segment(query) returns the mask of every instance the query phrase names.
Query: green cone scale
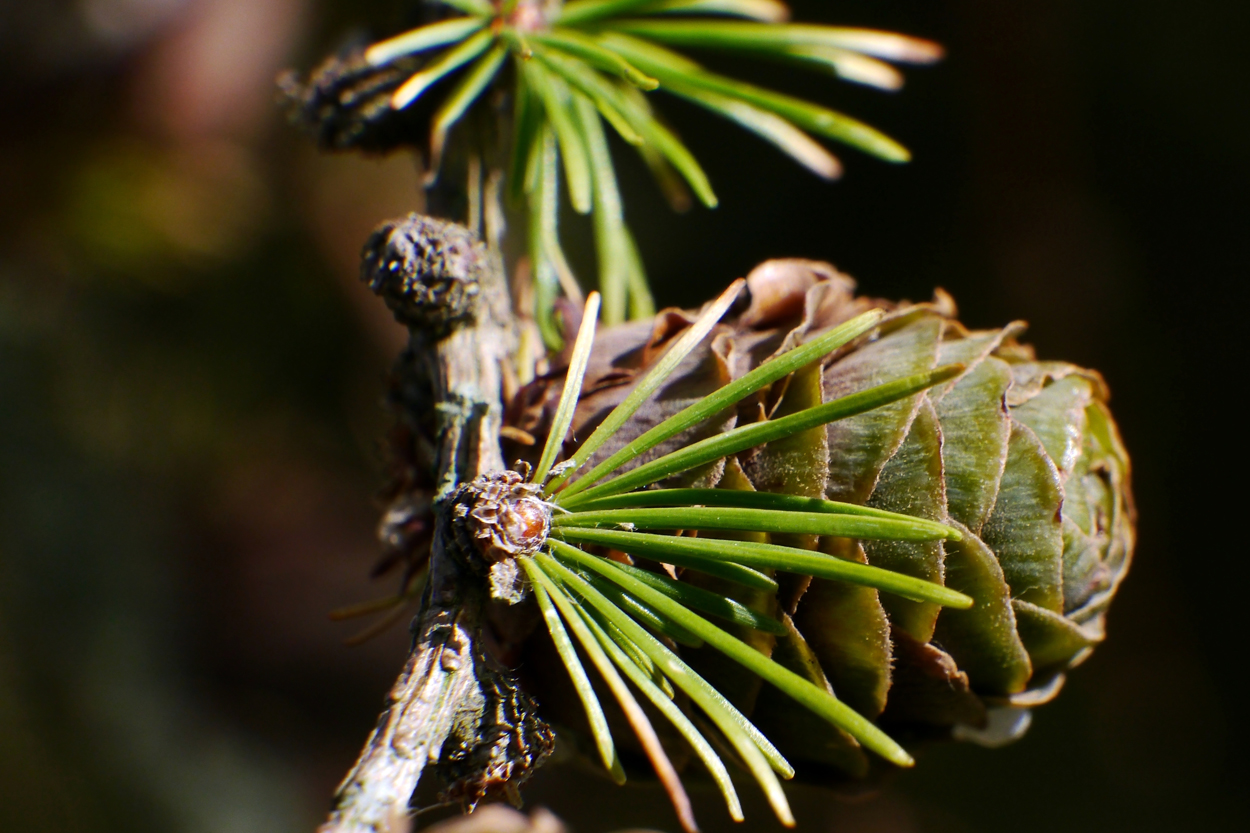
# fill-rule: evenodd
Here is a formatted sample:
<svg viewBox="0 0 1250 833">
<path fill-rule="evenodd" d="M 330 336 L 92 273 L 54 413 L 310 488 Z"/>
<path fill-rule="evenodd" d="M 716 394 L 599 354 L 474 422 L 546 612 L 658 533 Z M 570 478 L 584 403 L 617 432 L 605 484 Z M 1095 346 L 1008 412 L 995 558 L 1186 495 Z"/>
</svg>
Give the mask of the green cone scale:
<svg viewBox="0 0 1250 833">
<path fill-rule="evenodd" d="M 1108 408 L 1107 386 L 1097 373 L 1070 364 L 1038 360 L 1018 338 L 1025 327 L 1017 322 L 998 330 L 970 331 L 957 321 L 953 303 L 942 292 L 929 304 L 893 304 L 854 296 L 852 282 L 827 265 L 803 261 L 769 261 L 749 275 L 750 302 L 717 325 L 641 409 L 584 463 L 587 471 L 660 422 L 774 356 L 873 308 L 887 312 L 876 329 L 823 359 L 790 375 L 617 469 L 617 477 L 664 454 L 741 426 L 775 420 L 896 379 L 958 363 L 960 374 L 920 393 L 744 451 L 652 485 L 652 489 L 715 488 L 836 501 L 950 525 L 962 535 L 935 540 L 861 540 L 799 532 L 699 531 L 698 536 L 802 548 L 944 585 L 976 600 L 966 611 L 842 581 L 777 573 L 774 591 L 640 557 L 634 563 L 731 600 L 781 624 L 766 630 L 722 622 L 726 630 L 903 740 L 951 736 L 993 745 L 1010 739 L 1028 725 L 1023 711 L 1055 697 L 1068 670 L 1083 661 L 1103 638 L 1106 612 L 1131 559 L 1135 534 L 1129 461 Z M 678 655 L 760 728 L 804 777 L 823 782 L 865 776 L 876 767 L 856 742 L 709 647 L 677 646 Z M 669 309 L 655 318 L 602 331 L 596 340 L 563 456 L 569 456 L 691 323 L 692 316 Z M 563 380 L 548 377 L 521 394 L 509 417 L 515 426 L 541 438 Z M 539 703 L 569 702 L 537 683 Z M 552 720 L 566 722 L 553 706 Z"/>
</svg>

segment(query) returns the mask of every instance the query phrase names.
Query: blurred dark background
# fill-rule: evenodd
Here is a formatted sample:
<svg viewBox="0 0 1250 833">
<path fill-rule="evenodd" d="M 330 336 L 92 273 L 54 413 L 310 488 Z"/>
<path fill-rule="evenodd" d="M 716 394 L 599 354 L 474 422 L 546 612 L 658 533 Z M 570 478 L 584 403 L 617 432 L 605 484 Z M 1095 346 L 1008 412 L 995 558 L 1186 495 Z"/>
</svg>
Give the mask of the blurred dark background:
<svg viewBox="0 0 1250 833">
<path fill-rule="evenodd" d="M 31 831 L 299 831 L 312 829 L 368 731 L 407 647 L 403 627 L 351 650 L 339 643 L 354 627 L 327 621 L 328 609 L 392 591 L 368 580 L 381 471 L 382 381 L 402 334 L 355 279 L 358 247 L 374 223 L 422 205 L 412 160 L 318 156 L 273 107 L 273 75 L 284 66 L 309 67 L 359 24 L 388 35 L 402 20 L 399 0 L 0 0 L 0 829 Z M 674 217 L 622 156 L 628 210 L 661 304 L 696 304 L 762 259 L 789 254 L 832 260 L 872 295 L 926 299 L 937 285 L 953 293 L 972 327 L 1026 318 L 1040 354 L 1100 368 L 1133 458 L 1141 527 L 1136 566 L 1109 618 L 1110 637 L 1015 746 L 996 751 L 956 745 L 932 748 L 874 798 L 848 804 L 812 788 L 793 790 L 803 831 L 1149 831 L 1246 829 L 1246 720 L 1238 685 L 1244 548 L 1233 500 L 1244 491 L 1245 424 L 1234 398 L 1245 351 L 1237 287 L 1250 269 L 1250 5 L 1232 0 L 944 0 L 793 2 L 797 18 L 894 29 L 942 41 L 950 56 L 937 67 L 907 71 L 907 89 L 894 96 L 763 66 L 760 77 L 863 117 L 913 148 L 915 162 L 894 168 L 847 151 L 845 179 L 825 185 L 749 137 L 668 100 L 661 104 L 707 167 L 723 207 Z M 550 767 L 528 793 L 587 833 L 635 825 L 674 828 L 662 795 L 647 786 L 618 790 L 593 776 Z M 715 796 L 696 797 L 707 830 L 728 828 Z M 754 796 L 743 829 L 774 829 Z"/>
</svg>

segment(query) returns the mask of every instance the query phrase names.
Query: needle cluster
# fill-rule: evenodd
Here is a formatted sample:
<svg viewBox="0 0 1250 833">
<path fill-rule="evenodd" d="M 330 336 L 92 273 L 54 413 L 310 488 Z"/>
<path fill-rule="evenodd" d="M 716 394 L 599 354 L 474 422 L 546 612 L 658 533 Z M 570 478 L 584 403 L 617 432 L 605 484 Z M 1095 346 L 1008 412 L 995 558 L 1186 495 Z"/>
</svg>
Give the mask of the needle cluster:
<svg viewBox="0 0 1250 833">
<path fill-rule="evenodd" d="M 787 6 L 772 0 L 439 0 L 453 15 L 370 46 L 361 57 L 334 62 L 310 82 L 302 104 L 326 144 L 370 147 L 398 139 L 417 128 L 402 116 L 454 79 L 429 117 L 415 120 L 428 133 L 429 181 L 436 179 L 454 129 L 491 90 L 501 90 L 512 128 L 505 179 L 507 196 L 527 210 L 539 324 L 549 344 L 559 344 L 560 330 L 551 319 L 555 298 L 562 292 L 580 302 L 581 295 L 558 241 L 557 214 L 561 173 L 569 202 L 577 213 L 593 215 L 604 320 L 608 325 L 654 313 L 641 260 L 626 223 L 607 137 L 609 130 L 636 149 L 674 206 L 682 209 L 694 198 L 709 208 L 718 203 L 711 181 L 692 152 L 654 110 L 649 92 L 658 90 L 688 101 L 759 136 L 823 179 L 837 179 L 843 166 L 820 140 L 831 140 L 891 162 L 907 162 L 910 153 L 898 142 L 858 120 L 820 104 L 764 88 L 710 70 L 676 50 L 685 48 L 784 62 L 883 90 L 898 90 L 903 79 L 891 63 L 928 63 L 939 59 L 942 50 L 930 41 L 874 30 L 790 23 Z"/>
<path fill-rule="evenodd" d="M 964 367 L 956 364 L 908 376 L 777 419 L 732 429 L 620 473 L 621 467 L 679 433 L 872 331 L 883 313 L 870 311 L 776 357 L 661 423 L 586 472 L 585 463 L 666 382 L 675 368 L 707 335 L 735 301 L 744 283 L 739 281 L 712 303 L 568 460 L 554 465 L 571 423 L 592 346 L 599 304 L 597 292 L 590 295 L 555 418 L 537 467 L 485 475 L 463 488 L 453 514 L 489 573 L 493 596 L 514 604 L 532 590 L 553 641 L 583 703 L 600 758 L 616 780 L 625 778 L 605 714 L 574 645 L 580 646 L 619 703 L 688 830 L 696 829 L 689 803 L 675 769 L 626 679 L 664 716 L 695 751 L 724 795 L 731 817 L 742 819 L 740 801 L 717 748 L 672 698 L 679 689 L 706 715 L 764 790 L 781 822 L 794 823 L 779 781 L 795 771 L 773 744 L 733 705 L 680 658 L 670 645 L 712 646 L 889 762 L 910 767 L 913 758 L 876 726 L 824 689 L 763 655 L 706 617 L 779 635 L 787 625 L 730 598 L 632 564 L 629 555 L 716 576 L 739 585 L 777 592 L 777 571 L 853 583 L 915 601 L 966 609 L 973 599 L 937 583 L 795 547 L 697 537 L 688 533 L 709 530 L 765 531 L 892 541 L 959 540 L 959 531 L 941 523 L 857 505 L 786 495 L 718 489 L 651 489 L 645 488 L 690 469 L 912 396 L 957 375 Z"/>
</svg>

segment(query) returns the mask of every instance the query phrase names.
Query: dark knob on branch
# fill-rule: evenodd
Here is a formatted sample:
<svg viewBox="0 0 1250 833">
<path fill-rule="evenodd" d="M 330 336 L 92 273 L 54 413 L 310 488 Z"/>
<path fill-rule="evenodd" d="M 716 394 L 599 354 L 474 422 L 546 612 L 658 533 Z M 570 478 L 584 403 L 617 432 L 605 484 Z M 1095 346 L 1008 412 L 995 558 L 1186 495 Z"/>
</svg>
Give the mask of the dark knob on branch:
<svg viewBox="0 0 1250 833">
<path fill-rule="evenodd" d="M 405 218 L 385 223 L 372 233 L 362 252 L 362 280 L 383 299 L 398 320 L 415 332 L 426 333 L 440 339 L 456 326 L 471 321 L 476 315 L 482 278 L 490 265 L 486 248 L 475 235 L 463 226 L 416 214 L 410 214 Z"/>
</svg>

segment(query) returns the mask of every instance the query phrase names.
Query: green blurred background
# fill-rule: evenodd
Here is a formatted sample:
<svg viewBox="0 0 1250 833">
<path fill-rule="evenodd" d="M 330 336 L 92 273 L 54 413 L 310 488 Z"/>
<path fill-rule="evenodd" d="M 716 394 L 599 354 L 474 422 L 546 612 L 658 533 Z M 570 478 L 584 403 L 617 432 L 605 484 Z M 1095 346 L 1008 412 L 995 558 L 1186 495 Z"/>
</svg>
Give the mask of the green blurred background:
<svg viewBox="0 0 1250 833">
<path fill-rule="evenodd" d="M 0 829 L 28 831 L 299 831 L 312 829 L 367 733 L 407 647 L 402 626 L 358 649 L 339 644 L 354 627 L 327 621 L 328 609 L 391 591 L 369 580 L 381 469 L 381 381 L 403 335 L 356 280 L 357 250 L 374 223 L 421 206 L 412 160 L 318 156 L 274 110 L 273 75 L 285 65 L 307 68 L 361 24 L 387 35 L 403 19 L 399 0 L 0 0 Z M 905 92 L 892 96 L 764 66 L 758 77 L 864 117 L 914 149 L 914 164 L 894 168 L 848 152 L 844 181 L 825 185 L 751 138 L 668 99 L 661 105 L 707 167 L 723 207 L 674 217 L 639 168 L 620 156 L 628 210 L 661 304 L 696 304 L 765 257 L 795 255 L 832 260 L 873 295 L 922 299 L 944 286 L 974 327 L 1026 318 L 1040 354 L 1102 369 L 1133 459 L 1141 523 L 1137 564 L 1109 618 L 1110 637 L 1018 744 L 1000 751 L 953 745 L 932 748 L 874 797 L 847 804 L 813 788 L 793 790 L 801 831 L 1149 831 L 1246 829 L 1246 720 L 1238 691 L 1244 550 L 1233 500 L 1244 491 L 1244 425 L 1234 401 L 1246 344 L 1233 292 L 1250 268 L 1249 5 L 1231 0 L 1016 0 L 888 0 L 793 2 L 797 18 L 895 29 L 942 41 L 950 57 L 935 68 L 909 71 Z M 591 774 L 549 767 L 527 793 L 583 831 L 675 826 L 660 791 L 642 785 L 619 790 Z M 715 795 L 695 795 L 705 830 L 730 828 Z M 752 795 L 745 830 L 775 829 L 765 806 Z M 590 263 L 583 225 L 565 233 L 576 263 Z"/>
</svg>

